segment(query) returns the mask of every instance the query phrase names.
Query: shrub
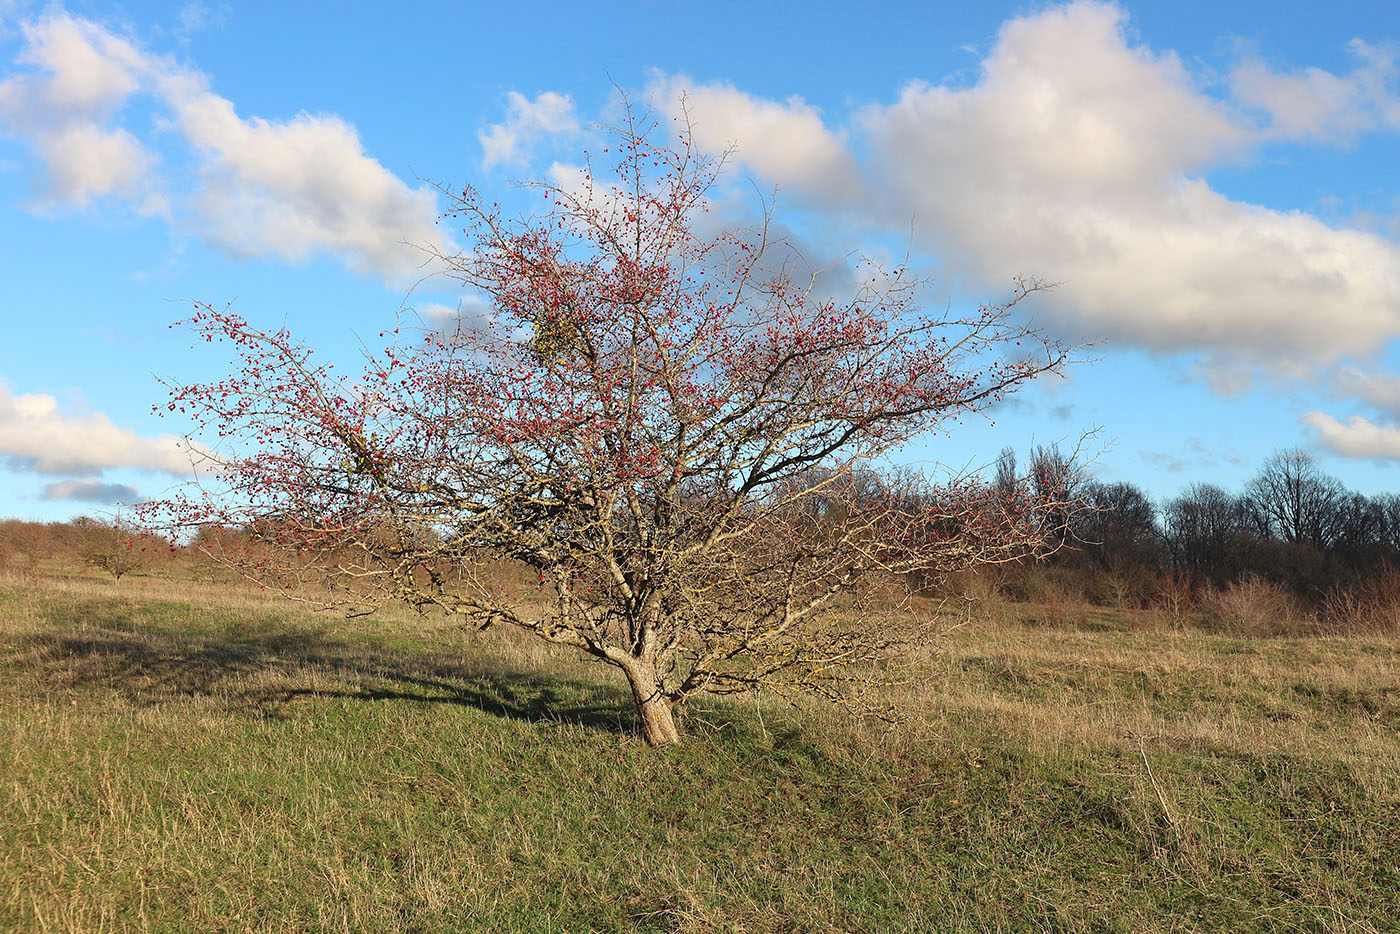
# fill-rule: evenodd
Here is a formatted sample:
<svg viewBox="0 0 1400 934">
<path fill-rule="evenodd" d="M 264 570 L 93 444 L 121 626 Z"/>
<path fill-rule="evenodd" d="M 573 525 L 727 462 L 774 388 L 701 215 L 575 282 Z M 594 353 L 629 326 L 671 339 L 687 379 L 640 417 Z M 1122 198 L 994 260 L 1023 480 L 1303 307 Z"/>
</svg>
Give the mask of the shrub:
<svg viewBox="0 0 1400 934">
<path fill-rule="evenodd" d="M 1297 600 L 1279 585 L 1255 574 L 1247 574 L 1222 589 L 1210 592 L 1203 602 L 1205 611 L 1221 630 L 1230 634 L 1267 636 L 1293 634 L 1307 627 L 1311 621 L 1299 606 Z"/>
</svg>

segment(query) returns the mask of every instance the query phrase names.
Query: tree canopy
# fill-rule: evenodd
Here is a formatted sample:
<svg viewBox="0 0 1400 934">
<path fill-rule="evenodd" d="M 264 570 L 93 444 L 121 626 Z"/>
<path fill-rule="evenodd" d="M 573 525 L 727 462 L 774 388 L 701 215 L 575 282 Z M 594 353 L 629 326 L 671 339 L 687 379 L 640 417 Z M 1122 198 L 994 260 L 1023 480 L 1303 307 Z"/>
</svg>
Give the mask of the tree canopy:
<svg viewBox="0 0 1400 934">
<path fill-rule="evenodd" d="M 190 323 L 203 335 L 237 349 L 235 372 L 223 380 L 174 388 L 168 409 L 194 416 L 204 439 L 232 441 L 218 474 L 224 486 L 195 488 L 146 510 L 168 522 L 239 528 L 244 545 L 225 554 L 248 574 L 301 596 L 362 613 L 386 599 L 439 608 L 481 627 L 506 623 L 620 669 L 630 685 L 647 739 L 657 745 L 680 740 L 672 709 L 699 692 L 808 691 L 859 710 L 880 712 L 878 662 L 921 638 L 928 621 L 889 610 L 891 587 L 989 561 L 1006 561 L 1056 547 L 1067 512 L 1064 491 L 1027 483 L 1001 489 L 972 475 L 933 481 L 915 472 L 876 469 L 886 456 L 916 437 L 948 429 L 1039 375 L 1065 367 L 1068 352 L 1030 327 L 1017 308 L 1044 285 L 1019 279 L 1006 299 L 962 315 L 924 307 L 925 283 L 906 267 L 855 261 L 856 284 L 840 291 L 761 223 L 714 232 L 710 198 L 725 161 L 696 153 L 683 123 L 673 127 L 630 113 L 607 149 L 611 171 L 531 184 L 544 209 L 531 218 L 509 219 L 470 188 L 449 192 L 464 250 L 438 258 L 466 288 L 490 304 L 489 318 L 445 328 L 396 328 L 355 378 L 338 375 L 284 330 L 262 330 L 230 311 L 202 304 Z M 529 569 L 538 586 L 511 586 L 485 569 L 501 558 Z"/>
</svg>

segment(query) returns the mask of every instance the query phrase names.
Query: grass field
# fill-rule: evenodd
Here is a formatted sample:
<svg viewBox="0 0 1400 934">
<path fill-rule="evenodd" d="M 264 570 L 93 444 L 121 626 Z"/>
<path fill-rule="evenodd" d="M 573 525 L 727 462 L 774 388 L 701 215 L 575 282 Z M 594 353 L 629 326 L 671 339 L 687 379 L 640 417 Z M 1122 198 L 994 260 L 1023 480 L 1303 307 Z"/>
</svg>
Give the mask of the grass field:
<svg viewBox="0 0 1400 934">
<path fill-rule="evenodd" d="M 1168 624 L 1149 615 L 1096 610 L 1047 620 L 1032 607 L 991 606 L 945 636 L 920 681 L 899 692 L 910 723 L 892 730 L 773 700 L 699 703 L 685 714 L 686 745 L 656 752 L 637 739 L 624 685 L 573 657 L 499 631 L 469 636 L 441 619 L 403 614 L 349 621 L 310 614 L 250 590 L 185 582 L 27 576 L 0 579 L 0 929 L 28 931 L 1400 931 L 1400 660 L 1395 637 L 1235 638 Z"/>
</svg>

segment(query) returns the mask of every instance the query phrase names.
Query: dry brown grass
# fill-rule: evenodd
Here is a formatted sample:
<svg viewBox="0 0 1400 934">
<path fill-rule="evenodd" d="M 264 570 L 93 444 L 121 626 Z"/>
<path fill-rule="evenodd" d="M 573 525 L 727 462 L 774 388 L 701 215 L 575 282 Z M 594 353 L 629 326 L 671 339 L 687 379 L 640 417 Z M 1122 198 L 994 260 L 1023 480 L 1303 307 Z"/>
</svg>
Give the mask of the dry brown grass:
<svg viewBox="0 0 1400 934">
<path fill-rule="evenodd" d="M 1400 707 L 1400 653 L 1394 640 L 1347 637 L 1278 639 L 1228 639 L 1201 632 L 1127 631 L 1118 633 L 1032 630 L 1007 626 L 960 632 L 948 641 L 937 675 L 909 697 L 933 732 L 948 732 L 969 716 L 993 720 L 1041 750 L 1083 753 L 1110 748 L 1132 749 L 1142 740 L 1181 747 L 1204 746 L 1239 753 L 1286 754 L 1308 760 L 1345 763 L 1378 789 L 1396 789 L 1397 718 Z"/>
<path fill-rule="evenodd" d="M 894 692 L 909 721 L 896 729 L 844 719 L 830 707 L 744 699 L 695 707 L 687 747 L 659 756 L 633 738 L 626 694 L 604 673 L 549 645 L 501 629 L 471 637 L 445 619 L 398 610 L 360 621 L 313 615 L 249 584 L 11 574 L 0 579 L 0 924 L 36 930 L 546 930 L 1041 930 L 1384 930 L 1400 812 L 1400 641 L 1390 634 L 1261 636 L 1224 633 L 1206 618 L 1182 627 L 1170 613 L 1109 611 L 1070 602 L 1059 613 L 983 599 L 970 618 L 946 617 L 944 638 L 920 663 L 924 677 Z M 1189 903 L 1196 922 L 1174 913 Z"/>
</svg>

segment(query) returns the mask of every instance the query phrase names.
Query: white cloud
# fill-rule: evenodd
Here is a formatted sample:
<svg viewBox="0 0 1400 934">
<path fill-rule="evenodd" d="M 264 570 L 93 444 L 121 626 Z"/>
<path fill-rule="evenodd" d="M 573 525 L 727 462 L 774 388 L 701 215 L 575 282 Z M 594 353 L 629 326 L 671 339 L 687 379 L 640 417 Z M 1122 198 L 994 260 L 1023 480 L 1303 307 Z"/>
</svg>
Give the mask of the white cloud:
<svg viewBox="0 0 1400 934">
<path fill-rule="evenodd" d="M 1400 428 L 1378 424 L 1360 415 L 1349 416 L 1344 423 L 1325 413 L 1318 411 L 1312 411 L 1303 416 L 1302 421 L 1313 429 L 1319 442 L 1332 451 L 1341 455 L 1355 458 L 1400 460 Z"/>
<path fill-rule="evenodd" d="M 190 448 L 183 440 L 169 434 L 148 438 L 116 425 L 102 413 L 73 414 L 62 412 L 54 396 L 37 394 L 14 395 L 0 384 L 0 457 L 8 458 L 12 468 L 48 474 L 95 475 L 108 468 L 127 467 L 157 471 L 177 476 L 187 476 L 193 473 Z"/>
<path fill-rule="evenodd" d="M 189 143 L 203 156 L 199 188 L 190 201 L 205 238 L 238 254 L 275 256 L 291 261 L 302 261 L 321 251 L 333 254 L 357 272 L 379 272 L 393 278 L 409 278 L 428 258 L 420 248 L 438 241 L 435 196 L 429 188 L 412 189 L 366 153 L 355 129 L 337 117 L 302 114 L 286 122 L 238 117 L 232 102 L 209 91 L 203 75 L 177 72 L 159 75 L 157 86 Z"/>
<path fill-rule="evenodd" d="M 1337 391 L 1388 411 L 1396 417 L 1400 417 L 1400 378 L 1375 372 L 1368 372 L 1356 367 L 1345 367 L 1338 375 L 1334 384 Z"/>
<path fill-rule="evenodd" d="M 1125 14 L 1115 6 L 1082 2 L 1006 22 L 982 66 L 979 82 L 965 89 L 913 83 L 892 107 L 870 111 L 867 128 L 887 156 L 930 159 L 920 167 L 934 179 L 952 169 L 959 175 L 973 174 L 975 180 L 1010 185 L 1017 195 L 1042 195 L 1051 184 L 1071 196 L 1100 201 L 1106 196 L 1142 195 L 1144 187 L 1207 163 L 1240 148 L 1245 136 L 1223 108 L 1198 92 L 1176 55 L 1128 45 L 1123 33 Z"/>
<path fill-rule="evenodd" d="M 1389 50 L 1358 40 L 1351 41 L 1349 48 L 1360 64 L 1344 77 L 1316 67 L 1286 72 L 1276 70 L 1259 60 L 1250 60 L 1239 65 L 1230 75 L 1230 85 L 1235 98 L 1244 106 L 1263 112 L 1269 119 L 1268 134 L 1284 138 L 1308 138 L 1321 139 L 1346 138 L 1368 129 L 1400 126 L 1400 97 L 1394 89 L 1400 72 Z"/>
<path fill-rule="evenodd" d="M 465 294 L 454 307 L 438 303 L 425 303 L 412 310 L 426 326 L 437 329 L 461 331 L 483 329 L 493 317 L 492 309 L 489 303 L 479 295 Z"/>
<path fill-rule="evenodd" d="M 860 188 L 860 179 L 845 134 L 827 129 L 819 111 L 794 94 L 782 103 L 764 99 L 738 90 L 729 84 L 699 84 L 684 76 L 675 76 L 655 84 L 651 96 L 661 99 L 676 117 L 689 117 L 695 142 L 706 152 L 722 152 L 733 146 L 737 158 L 759 174 L 782 185 L 790 186 L 833 203 L 843 203 L 855 197 Z"/>
<path fill-rule="evenodd" d="M 1375 234 L 1332 228 L 1314 217 L 1231 201 L 1193 173 L 1245 153 L 1252 133 L 1196 88 L 1175 56 L 1128 45 L 1123 33 L 1123 14 L 1116 7 L 1080 3 L 1007 23 L 971 88 L 910 87 L 892 107 L 870 113 L 868 125 L 882 164 L 888 167 L 897 204 L 907 204 L 936 247 L 986 284 L 1012 273 L 1040 274 L 1066 283 L 1047 303 L 1060 329 L 1165 350 L 1208 349 L 1322 358 L 1371 350 L 1400 330 L 1400 248 Z"/>
<path fill-rule="evenodd" d="M 1315 411 L 1306 414 L 1301 421 L 1312 428 L 1317 440 L 1335 453 L 1355 458 L 1383 458 L 1400 460 L 1400 427 L 1379 423 L 1360 415 L 1352 415 L 1343 422 L 1326 413 Z M 1388 422 L 1400 421 L 1400 378 L 1384 373 L 1348 365 L 1333 375 L 1331 388 L 1336 395 L 1351 398 L 1381 411 Z"/>
<path fill-rule="evenodd" d="M 93 123 L 76 123 L 54 131 L 45 131 L 34 134 L 33 147 L 47 165 L 47 175 L 43 193 L 36 206 L 47 208 L 62 205 L 85 208 L 96 198 L 117 195 L 133 202 L 139 213 L 160 213 L 164 205 L 163 199 L 147 193 L 145 183 L 155 160 L 133 135 L 123 129 L 107 129 Z"/>
<path fill-rule="evenodd" d="M 95 199 L 115 195 L 140 204 L 144 214 L 159 210 L 159 202 L 149 198 L 149 173 L 157 160 L 131 133 L 109 122 L 139 86 L 138 76 L 144 57 L 133 45 L 91 23 L 60 15 L 21 27 L 27 44 L 18 61 L 47 74 L 44 78 L 34 73 L 16 75 L 0 83 L 0 121 L 29 142 L 46 167 L 35 206 L 44 209 L 62 205 L 85 208 Z"/>
<path fill-rule="evenodd" d="M 232 15 L 232 9 L 226 2 L 213 5 L 200 2 L 185 3 L 176 16 L 177 24 L 176 34 L 182 37 L 187 37 L 202 31 L 222 28 Z"/>
<path fill-rule="evenodd" d="M 148 52 L 95 23 L 60 13 L 24 25 L 25 49 L 16 61 L 31 68 L 0 83 L 0 123 L 28 143 L 47 172 L 40 207 L 86 207 L 99 197 L 121 197 L 142 213 L 169 213 L 178 225 L 237 255 L 270 256 L 295 262 L 323 253 L 332 255 L 354 270 L 405 282 L 418 274 L 426 256 L 418 247 L 440 244 L 435 195 L 429 187 L 412 188 L 366 153 L 355 128 L 337 117 L 302 114 L 285 122 L 238 116 L 232 102 L 212 92 L 205 75 Z M 171 168 L 156 176 L 158 160 L 121 118 L 126 105 L 137 97 L 170 115 L 165 122 L 189 148 L 183 155 L 192 166 L 183 176 Z"/>
<path fill-rule="evenodd" d="M 965 87 L 911 83 L 889 106 L 871 106 L 857 118 L 853 141 L 823 127 L 818 114 L 799 102 L 764 102 L 721 85 L 690 89 L 689 104 L 702 142 L 734 140 L 744 163 L 767 180 L 795 185 L 812 203 L 893 230 L 913 224 L 918 244 L 936 253 L 946 276 L 980 289 L 1001 289 L 1012 274 L 1038 275 L 1064 284 L 1035 305 L 1044 322 L 1070 337 L 1103 338 L 1160 351 L 1199 351 L 1294 367 L 1375 351 L 1400 332 L 1400 246 L 1376 233 L 1334 227 L 1307 213 L 1277 210 L 1230 199 L 1202 180 L 1205 169 L 1250 158 L 1267 135 L 1234 108 L 1203 93 L 1174 53 L 1160 53 L 1127 40 L 1124 11 L 1113 5 L 1079 1 L 1005 22 L 974 83 Z M 845 165 L 859 153 L 865 195 L 852 206 Z"/>
<path fill-rule="evenodd" d="M 35 22 L 24 23 L 21 30 L 28 45 L 16 60 L 48 74 L 43 79 L 34 74 L 17 76 L 4 82 L 5 94 L 65 115 L 92 118 L 109 115 L 119 108 L 139 87 L 139 73 L 145 70 L 147 57 L 129 41 L 113 34 L 95 23 L 59 13 Z"/>
<path fill-rule="evenodd" d="M 571 96 L 549 91 L 542 92 L 532 101 L 514 90 L 507 94 L 508 112 L 504 122 L 491 125 L 477 135 L 483 150 L 482 168 L 489 169 L 496 165 L 521 163 L 527 160 L 534 145 L 544 137 L 576 135 L 581 131 Z"/>
</svg>

